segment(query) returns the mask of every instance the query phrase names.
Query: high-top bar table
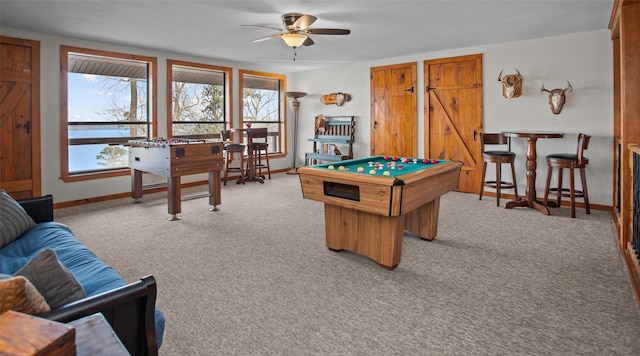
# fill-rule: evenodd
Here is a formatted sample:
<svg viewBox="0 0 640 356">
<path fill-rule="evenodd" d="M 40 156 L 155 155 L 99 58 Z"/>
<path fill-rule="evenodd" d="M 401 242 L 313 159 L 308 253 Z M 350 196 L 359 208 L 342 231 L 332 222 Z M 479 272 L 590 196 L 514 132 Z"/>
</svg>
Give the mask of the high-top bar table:
<svg viewBox="0 0 640 356">
<path fill-rule="evenodd" d="M 255 172 L 253 150 L 253 146 L 252 135 L 250 135 L 251 130 L 257 129 L 255 128 L 248 127 L 246 128 L 231 128 L 230 130 L 233 132 L 237 132 L 247 138 L 247 159 L 249 163 L 249 167 L 247 171 L 245 180 L 250 182 L 253 181 L 257 181 L 264 184 L 264 177 L 260 176 Z"/>
<path fill-rule="evenodd" d="M 516 200 L 510 201 L 505 204 L 505 208 L 509 209 L 516 207 L 527 207 L 535 209 L 541 212 L 545 215 L 549 215 L 550 213 L 547 207 L 541 204 L 536 201 L 536 183 L 537 155 L 536 148 L 537 140 L 541 138 L 560 138 L 564 137 L 564 133 L 548 131 L 504 131 L 503 133 L 508 136 L 515 138 L 527 138 L 526 169 L 526 194 L 524 200 Z"/>
</svg>

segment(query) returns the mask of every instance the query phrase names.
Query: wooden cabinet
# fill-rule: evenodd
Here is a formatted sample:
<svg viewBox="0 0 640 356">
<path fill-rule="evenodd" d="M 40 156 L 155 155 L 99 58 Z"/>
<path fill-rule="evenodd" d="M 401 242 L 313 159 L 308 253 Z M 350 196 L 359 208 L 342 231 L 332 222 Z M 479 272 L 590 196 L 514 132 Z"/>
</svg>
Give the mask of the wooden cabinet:
<svg viewBox="0 0 640 356">
<path fill-rule="evenodd" d="M 632 158 L 633 154 L 630 149 L 631 145 L 640 143 L 640 81 L 640 0 L 616 0 L 613 6 L 609 26 L 613 43 L 614 85 L 614 139 L 612 143 L 614 154 L 614 216 L 614 220 L 618 234 L 620 247 L 627 263 L 638 301 L 640 302 L 640 267 L 636 259 L 632 256 L 640 251 L 635 251 L 631 243 L 633 239 L 632 232 L 634 212 L 633 201 L 633 189 Z"/>
</svg>

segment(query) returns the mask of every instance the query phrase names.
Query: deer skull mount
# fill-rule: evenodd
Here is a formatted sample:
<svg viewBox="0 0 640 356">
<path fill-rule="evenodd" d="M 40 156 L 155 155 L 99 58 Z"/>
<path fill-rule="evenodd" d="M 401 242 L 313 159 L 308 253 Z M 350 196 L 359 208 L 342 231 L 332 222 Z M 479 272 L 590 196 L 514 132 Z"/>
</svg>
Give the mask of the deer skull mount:
<svg viewBox="0 0 640 356">
<path fill-rule="evenodd" d="M 502 76 L 503 69 L 499 74 L 498 81 L 502 83 L 502 96 L 508 99 L 519 97 L 522 93 L 522 77 L 518 70 L 516 69 L 517 74 L 513 74 Z"/>
<path fill-rule="evenodd" d="M 553 114 L 559 114 L 562 109 L 566 99 L 565 94 L 566 91 L 572 92 L 572 87 L 569 81 L 567 81 L 568 87 L 564 89 L 557 89 L 549 90 L 545 88 L 543 83 L 541 87 L 541 92 L 545 92 L 549 93 L 548 100 L 551 110 Z"/>
</svg>

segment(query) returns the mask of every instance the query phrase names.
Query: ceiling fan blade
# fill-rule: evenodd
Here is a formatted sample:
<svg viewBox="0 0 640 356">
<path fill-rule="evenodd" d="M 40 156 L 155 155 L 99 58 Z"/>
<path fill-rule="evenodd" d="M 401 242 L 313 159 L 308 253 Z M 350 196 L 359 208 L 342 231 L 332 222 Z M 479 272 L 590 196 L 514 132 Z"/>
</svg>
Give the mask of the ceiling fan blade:
<svg viewBox="0 0 640 356">
<path fill-rule="evenodd" d="M 310 37 L 306 37 L 308 38 L 304 41 L 303 46 L 310 46 L 314 44 L 315 43 Z"/>
<path fill-rule="evenodd" d="M 351 31 L 347 29 L 342 29 L 322 28 L 309 28 L 302 31 L 307 34 L 322 35 L 347 35 L 351 33 Z"/>
<path fill-rule="evenodd" d="M 282 36 L 282 34 L 276 34 L 272 35 L 256 39 L 251 42 L 259 42 L 267 40 L 274 38 L 277 38 Z"/>
<path fill-rule="evenodd" d="M 293 24 L 294 28 L 301 29 L 305 29 L 312 25 L 317 19 L 315 16 L 305 14 L 298 18 Z"/>
<path fill-rule="evenodd" d="M 256 25 L 239 25 L 243 27 L 247 27 L 262 28 L 271 29 L 283 32 L 284 31 L 280 28 L 270 26 Z"/>
</svg>

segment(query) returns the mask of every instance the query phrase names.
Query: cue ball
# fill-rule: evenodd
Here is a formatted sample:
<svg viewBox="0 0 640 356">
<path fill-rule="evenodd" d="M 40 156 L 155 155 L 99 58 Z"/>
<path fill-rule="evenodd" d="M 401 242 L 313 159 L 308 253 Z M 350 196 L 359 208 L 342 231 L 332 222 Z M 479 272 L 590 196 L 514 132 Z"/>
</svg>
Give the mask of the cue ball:
<svg viewBox="0 0 640 356">
<path fill-rule="evenodd" d="M 334 169 L 336 168 L 332 165 L 330 165 L 326 168 L 330 169 Z"/>
<path fill-rule="evenodd" d="M 390 172 L 389 171 L 385 171 L 384 170 L 383 175 L 388 176 L 390 176 Z"/>
<path fill-rule="evenodd" d="M 357 170 L 357 172 L 361 173 L 364 172 L 364 168 L 362 167 L 358 167 Z"/>
<path fill-rule="evenodd" d="M 376 173 L 376 171 L 375 170 L 371 170 L 370 169 L 369 174 L 375 175 Z"/>
</svg>

